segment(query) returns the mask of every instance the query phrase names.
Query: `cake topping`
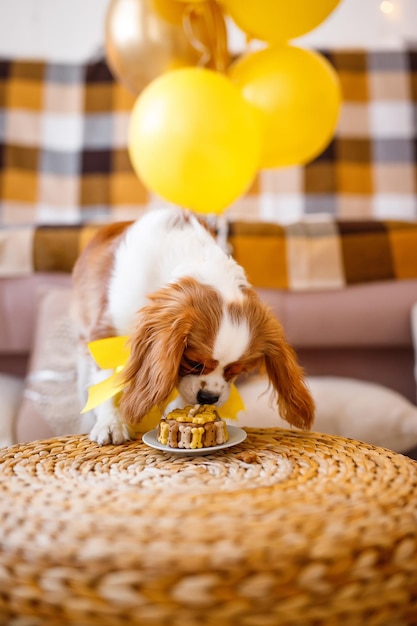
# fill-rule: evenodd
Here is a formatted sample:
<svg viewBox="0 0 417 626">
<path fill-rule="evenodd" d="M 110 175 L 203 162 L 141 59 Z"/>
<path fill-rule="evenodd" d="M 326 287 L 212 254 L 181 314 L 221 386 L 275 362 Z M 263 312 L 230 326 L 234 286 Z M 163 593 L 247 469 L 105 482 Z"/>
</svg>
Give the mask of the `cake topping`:
<svg viewBox="0 0 417 626">
<path fill-rule="evenodd" d="M 204 424 L 213 422 L 219 419 L 219 416 L 216 409 L 213 405 L 204 404 L 204 405 L 197 404 L 193 406 L 187 406 L 183 409 L 174 409 L 167 417 L 168 420 L 174 420 L 178 422 L 183 422 L 195 424 Z"/>
</svg>

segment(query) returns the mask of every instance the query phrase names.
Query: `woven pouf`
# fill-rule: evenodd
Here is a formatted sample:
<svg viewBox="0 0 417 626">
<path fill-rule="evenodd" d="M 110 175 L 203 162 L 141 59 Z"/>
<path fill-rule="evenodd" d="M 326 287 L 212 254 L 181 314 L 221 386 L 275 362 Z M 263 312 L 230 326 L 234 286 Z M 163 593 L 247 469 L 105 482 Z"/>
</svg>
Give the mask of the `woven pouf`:
<svg viewBox="0 0 417 626">
<path fill-rule="evenodd" d="M 206 626 L 408 625 L 417 624 L 417 464 L 408 458 L 380 448 L 337 437 L 272 429 L 249 429 L 245 443 L 207 456 L 185 457 L 153 450 L 139 441 L 120 446 L 99 447 L 84 437 L 64 437 L 15 446 L 0 452 L 1 515 L 0 574 L 0 624 L 17 626 L 74 625 Z"/>
</svg>

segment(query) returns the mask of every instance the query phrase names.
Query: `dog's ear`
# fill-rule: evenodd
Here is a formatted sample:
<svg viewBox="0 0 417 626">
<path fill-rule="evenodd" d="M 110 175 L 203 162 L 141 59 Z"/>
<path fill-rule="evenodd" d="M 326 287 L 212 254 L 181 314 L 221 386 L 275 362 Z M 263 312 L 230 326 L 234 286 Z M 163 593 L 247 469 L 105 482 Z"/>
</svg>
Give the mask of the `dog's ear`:
<svg viewBox="0 0 417 626">
<path fill-rule="evenodd" d="M 131 351 L 128 362 L 123 371 L 123 380 L 127 384 L 121 396 L 120 409 L 125 422 L 133 424 L 138 423 L 153 407 L 163 404 L 177 385 L 180 364 L 192 322 L 192 312 L 177 292 L 171 289 L 163 289 L 149 297 L 152 303 L 140 310 L 135 328 L 130 340 Z"/>
<path fill-rule="evenodd" d="M 305 430 L 310 428 L 314 420 L 315 407 L 313 399 L 305 383 L 304 372 L 298 363 L 293 349 L 286 340 L 282 326 L 269 309 L 258 301 L 255 305 L 255 341 L 259 350 L 263 353 L 263 358 L 267 374 L 277 396 L 277 402 L 280 416 L 292 425 Z"/>
</svg>

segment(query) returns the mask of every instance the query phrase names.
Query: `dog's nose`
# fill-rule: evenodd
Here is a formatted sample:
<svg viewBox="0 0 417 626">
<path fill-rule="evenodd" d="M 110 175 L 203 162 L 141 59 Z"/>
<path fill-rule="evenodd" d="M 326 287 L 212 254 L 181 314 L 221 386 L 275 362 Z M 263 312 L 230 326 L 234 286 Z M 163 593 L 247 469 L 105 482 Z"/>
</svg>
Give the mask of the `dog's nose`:
<svg viewBox="0 0 417 626">
<path fill-rule="evenodd" d="M 218 401 L 220 396 L 218 395 L 213 394 L 207 390 L 201 389 L 198 392 L 196 397 L 199 404 L 214 404 Z"/>
</svg>

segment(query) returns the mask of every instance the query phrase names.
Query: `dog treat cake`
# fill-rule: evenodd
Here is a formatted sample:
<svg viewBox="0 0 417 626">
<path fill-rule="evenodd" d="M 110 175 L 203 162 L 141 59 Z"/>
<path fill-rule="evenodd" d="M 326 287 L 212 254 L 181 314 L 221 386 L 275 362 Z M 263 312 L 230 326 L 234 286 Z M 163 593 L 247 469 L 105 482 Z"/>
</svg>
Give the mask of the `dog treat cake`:
<svg viewBox="0 0 417 626">
<path fill-rule="evenodd" d="M 226 424 L 219 416 L 214 405 L 197 405 L 193 406 L 188 406 L 182 409 L 175 409 L 159 422 L 157 440 L 162 444 L 174 448 L 193 449 L 216 446 L 228 441 L 228 433 Z"/>
</svg>

